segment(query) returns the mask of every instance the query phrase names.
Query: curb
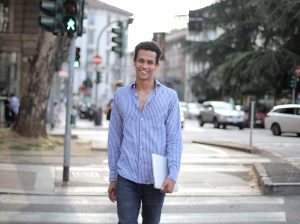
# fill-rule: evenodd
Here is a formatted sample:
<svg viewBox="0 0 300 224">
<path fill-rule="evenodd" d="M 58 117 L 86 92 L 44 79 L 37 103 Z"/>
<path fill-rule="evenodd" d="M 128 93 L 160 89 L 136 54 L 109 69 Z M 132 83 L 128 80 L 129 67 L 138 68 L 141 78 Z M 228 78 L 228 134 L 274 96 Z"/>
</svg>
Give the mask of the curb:
<svg viewBox="0 0 300 224">
<path fill-rule="evenodd" d="M 217 146 L 226 148 L 236 150 L 245 152 L 253 154 L 253 153 L 257 153 L 259 150 L 258 148 L 251 146 L 253 147 L 246 145 L 241 144 L 234 142 L 221 142 L 215 141 L 217 142 L 205 141 L 192 141 L 192 143 L 202 144 L 207 145 Z"/>
<path fill-rule="evenodd" d="M 300 182 L 278 182 L 273 181 L 271 175 L 270 177 L 266 169 L 263 164 L 257 163 L 256 163 L 252 166 L 252 170 L 254 174 L 254 176 L 263 194 L 268 195 L 289 195 L 300 194 Z M 290 165 L 293 166 L 289 163 L 285 162 L 286 163 L 281 163 L 288 166 Z M 280 166 L 278 164 L 277 169 L 280 170 Z"/>
</svg>

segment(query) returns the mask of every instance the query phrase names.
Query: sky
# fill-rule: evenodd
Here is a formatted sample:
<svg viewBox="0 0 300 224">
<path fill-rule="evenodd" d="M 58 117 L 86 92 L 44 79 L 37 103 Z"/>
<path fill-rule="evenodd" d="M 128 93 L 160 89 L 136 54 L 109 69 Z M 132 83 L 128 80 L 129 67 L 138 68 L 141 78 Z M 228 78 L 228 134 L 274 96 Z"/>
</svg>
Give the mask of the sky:
<svg viewBox="0 0 300 224">
<path fill-rule="evenodd" d="M 188 18 L 188 14 L 189 10 L 199 9 L 212 4 L 216 0 L 150 0 L 146 1 L 140 0 L 100 0 L 110 5 L 111 5 L 127 11 L 133 14 L 134 22 L 128 27 L 128 50 L 131 51 L 133 50 L 135 45 L 142 41 L 151 40 L 154 32 L 169 32 L 176 28 L 180 28 L 187 27 Z M 186 15 L 186 17 L 178 17 L 178 15 Z"/>
</svg>

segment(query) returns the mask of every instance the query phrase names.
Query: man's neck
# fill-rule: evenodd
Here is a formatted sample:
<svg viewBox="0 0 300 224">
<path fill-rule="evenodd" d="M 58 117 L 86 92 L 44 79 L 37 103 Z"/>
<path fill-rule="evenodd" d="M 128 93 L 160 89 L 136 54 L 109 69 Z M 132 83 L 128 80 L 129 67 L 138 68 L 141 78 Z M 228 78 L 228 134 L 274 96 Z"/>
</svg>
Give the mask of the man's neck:
<svg viewBox="0 0 300 224">
<path fill-rule="evenodd" d="M 136 87 L 137 91 L 145 91 L 149 92 L 153 90 L 154 88 L 154 80 L 137 80 L 136 83 Z"/>
</svg>

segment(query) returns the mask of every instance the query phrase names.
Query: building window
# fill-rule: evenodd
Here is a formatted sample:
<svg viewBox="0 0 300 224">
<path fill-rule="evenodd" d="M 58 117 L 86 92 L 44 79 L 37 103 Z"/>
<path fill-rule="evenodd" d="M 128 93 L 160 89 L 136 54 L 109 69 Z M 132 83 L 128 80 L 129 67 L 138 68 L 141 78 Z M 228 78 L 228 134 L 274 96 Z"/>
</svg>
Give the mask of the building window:
<svg viewBox="0 0 300 224">
<path fill-rule="evenodd" d="M 0 55 L 0 95 L 5 93 L 8 92 L 12 92 L 16 93 L 17 85 L 17 54 L 15 53 L 9 53 L 3 52 Z"/>
<path fill-rule="evenodd" d="M 9 18 L 8 11 L 9 13 L 8 6 L 9 0 L 0 0 L 0 32 L 8 32 L 8 24 Z"/>
</svg>

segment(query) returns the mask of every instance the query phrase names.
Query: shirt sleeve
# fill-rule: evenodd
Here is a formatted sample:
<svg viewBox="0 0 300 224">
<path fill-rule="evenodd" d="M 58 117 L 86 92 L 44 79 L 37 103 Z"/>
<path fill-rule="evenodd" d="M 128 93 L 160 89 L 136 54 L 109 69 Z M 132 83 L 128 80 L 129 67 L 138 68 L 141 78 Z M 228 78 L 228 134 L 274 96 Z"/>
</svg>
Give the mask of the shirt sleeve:
<svg viewBox="0 0 300 224">
<path fill-rule="evenodd" d="M 116 181 L 117 177 L 117 164 L 120 156 L 120 152 L 122 141 L 122 130 L 123 122 L 121 114 L 119 109 L 118 98 L 116 95 L 114 98 L 114 102 L 112 108 L 110 122 L 109 126 L 108 143 L 108 163 L 110 172 L 109 173 L 109 182 Z"/>
<path fill-rule="evenodd" d="M 180 112 L 179 102 L 176 94 L 175 92 L 170 103 L 168 114 L 166 122 L 167 143 L 166 146 L 166 157 L 167 157 L 169 173 L 167 178 L 172 180 L 176 182 L 178 175 L 180 167 L 182 151 L 182 135 L 181 131 Z"/>
</svg>

